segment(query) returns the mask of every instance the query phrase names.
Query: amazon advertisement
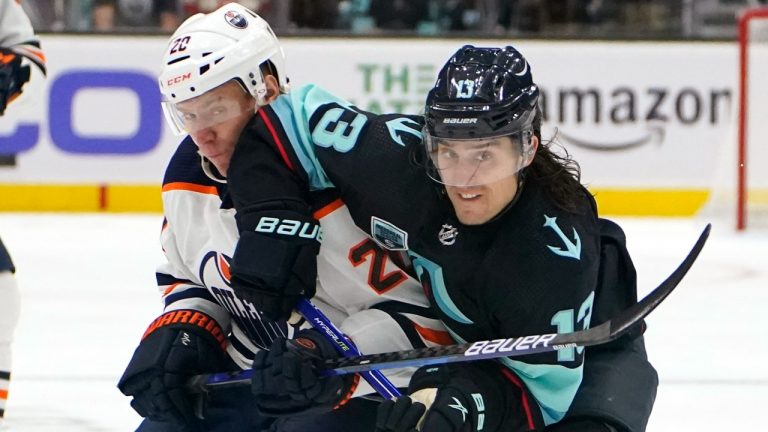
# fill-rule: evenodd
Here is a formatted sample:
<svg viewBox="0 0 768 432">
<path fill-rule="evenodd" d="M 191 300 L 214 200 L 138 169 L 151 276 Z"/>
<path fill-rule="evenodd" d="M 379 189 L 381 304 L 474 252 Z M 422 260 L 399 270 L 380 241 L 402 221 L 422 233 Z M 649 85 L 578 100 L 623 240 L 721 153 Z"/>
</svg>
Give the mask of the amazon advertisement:
<svg viewBox="0 0 768 432">
<path fill-rule="evenodd" d="M 513 40 L 341 39 L 311 39 L 283 38 L 291 87 L 315 83 L 369 111 L 421 113 L 425 97 L 445 61 L 465 42 L 483 46 L 514 44 L 528 59 L 536 82 L 541 86 L 541 105 L 545 116 L 544 141 L 552 139 L 580 162 L 584 183 L 597 193 L 602 212 L 610 214 L 692 215 L 703 205 L 718 175 L 732 176 L 724 159 L 735 158 L 735 109 L 737 105 L 737 48 L 735 43 L 679 43 L 517 42 Z M 0 120 L 0 153 L 6 154 L 0 167 L 0 210 L 160 211 L 159 190 L 165 166 L 181 137 L 174 136 L 163 120 L 156 80 L 167 41 L 164 37 L 133 38 L 73 36 L 49 36 L 43 39 L 49 65 L 48 85 L 36 101 L 26 100 Z"/>
</svg>

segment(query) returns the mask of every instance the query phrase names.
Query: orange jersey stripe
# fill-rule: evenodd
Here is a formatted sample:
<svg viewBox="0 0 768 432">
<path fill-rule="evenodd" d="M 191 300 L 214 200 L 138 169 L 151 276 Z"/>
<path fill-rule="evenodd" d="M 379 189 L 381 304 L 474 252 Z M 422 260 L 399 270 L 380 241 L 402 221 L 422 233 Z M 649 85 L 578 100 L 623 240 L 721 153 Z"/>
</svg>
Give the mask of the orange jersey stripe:
<svg viewBox="0 0 768 432">
<path fill-rule="evenodd" d="M 167 295 L 174 290 L 177 286 L 181 284 L 182 283 L 175 283 L 171 285 L 163 292 L 163 296 L 165 296 Z"/>
<path fill-rule="evenodd" d="M 182 190 L 206 194 L 218 195 L 218 192 L 215 186 L 205 186 L 197 184 L 184 182 L 174 182 L 163 185 L 162 192 L 172 191 L 177 190 Z"/>
<path fill-rule="evenodd" d="M 414 322 L 412 324 L 421 337 L 431 342 L 436 343 L 440 345 L 451 345 L 455 343 L 455 342 L 448 332 L 444 331 L 440 331 L 420 326 Z"/>
<path fill-rule="evenodd" d="M 8 390 L 4 390 L 0 389 L 0 399 L 7 399 L 8 397 Z"/>
<path fill-rule="evenodd" d="M 318 210 L 313 215 L 315 219 L 319 220 L 324 217 L 336 210 L 344 205 L 343 201 L 341 199 L 337 199 Z"/>
</svg>

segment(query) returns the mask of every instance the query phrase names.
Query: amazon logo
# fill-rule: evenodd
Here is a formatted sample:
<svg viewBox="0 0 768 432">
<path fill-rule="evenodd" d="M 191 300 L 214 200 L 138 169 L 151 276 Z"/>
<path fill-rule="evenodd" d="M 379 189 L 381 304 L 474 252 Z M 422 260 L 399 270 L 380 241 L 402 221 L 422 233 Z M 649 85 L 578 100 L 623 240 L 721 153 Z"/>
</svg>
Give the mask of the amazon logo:
<svg viewBox="0 0 768 432">
<path fill-rule="evenodd" d="M 552 122 L 558 126 L 558 137 L 563 143 L 593 151 L 610 152 L 625 151 L 649 145 L 662 146 L 669 124 L 677 124 L 683 127 L 714 126 L 729 120 L 732 101 L 732 89 L 702 89 L 687 87 L 676 89 L 660 87 L 637 88 L 621 86 L 615 88 L 577 87 L 559 88 L 553 91 L 541 90 L 541 104 L 544 122 Z M 604 130 L 612 125 L 619 126 L 639 126 L 633 136 L 615 140 L 600 139 L 577 130 L 584 126 L 599 126 Z M 625 132 L 616 135 L 625 136 Z"/>
</svg>

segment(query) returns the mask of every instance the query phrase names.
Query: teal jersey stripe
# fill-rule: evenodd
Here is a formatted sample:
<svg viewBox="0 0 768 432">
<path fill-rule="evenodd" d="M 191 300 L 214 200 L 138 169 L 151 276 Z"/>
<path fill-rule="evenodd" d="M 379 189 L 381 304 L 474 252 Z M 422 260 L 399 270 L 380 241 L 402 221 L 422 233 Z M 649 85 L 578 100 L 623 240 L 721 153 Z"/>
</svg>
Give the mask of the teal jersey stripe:
<svg viewBox="0 0 768 432">
<path fill-rule="evenodd" d="M 539 405 L 546 425 L 552 424 L 562 420 L 570 406 L 581 383 L 583 374 L 583 365 L 576 368 L 568 368 L 560 365 L 544 364 L 530 364 L 504 357 L 499 360 L 506 366 L 515 371 L 531 392 Z"/>
<path fill-rule="evenodd" d="M 432 296 L 440 309 L 444 313 L 455 321 L 464 324 L 473 324 L 473 321 L 466 316 L 457 306 L 448 293 L 446 285 L 443 276 L 442 267 L 428 259 L 423 257 L 411 250 L 407 251 L 413 259 L 412 263 L 420 280 L 424 280 L 422 276 L 425 271 L 428 273 L 431 283 L 432 291 Z"/>
<path fill-rule="evenodd" d="M 539 407 L 546 425 L 552 424 L 562 420 L 570 406 L 581 383 L 583 374 L 583 364 L 574 369 L 558 365 L 546 364 L 529 364 L 516 360 L 512 360 L 506 356 L 499 359 L 505 366 L 514 371 L 523 382 L 534 397 Z M 454 331 L 446 326 L 452 337 L 459 343 L 468 343 Z"/>
<path fill-rule="evenodd" d="M 277 98 L 270 106 L 277 115 L 282 127 L 289 139 L 292 147 L 309 179 L 310 185 L 310 190 L 319 190 L 334 187 L 332 183 L 316 157 L 308 123 L 313 111 L 321 104 L 331 102 L 339 102 L 335 97 L 313 85 L 307 85 L 292 90 L 288 93 Z"/>
</svg>

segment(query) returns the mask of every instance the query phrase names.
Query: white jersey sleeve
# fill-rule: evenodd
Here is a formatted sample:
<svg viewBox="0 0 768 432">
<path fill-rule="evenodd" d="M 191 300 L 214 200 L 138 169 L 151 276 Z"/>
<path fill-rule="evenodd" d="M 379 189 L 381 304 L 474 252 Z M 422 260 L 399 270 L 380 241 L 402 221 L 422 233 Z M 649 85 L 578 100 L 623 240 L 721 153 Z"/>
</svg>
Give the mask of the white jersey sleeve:
<svg viewBox="0 0 768 432">
<path fill-rule="evenodd" d="M 23 87 L 23 93 L 14 101 L 15 111 L 24 106 L 39 100 L 44 93 L 46 70 L 46 59 L 41 47 L 39 39 L 35 34 L 29 19 L 18 1 L 12 0 L 0 0 L 0 47 L 10 49 L 23 57 L 22 66 L 30 65 L 30 79 Z"/>
</svg>

